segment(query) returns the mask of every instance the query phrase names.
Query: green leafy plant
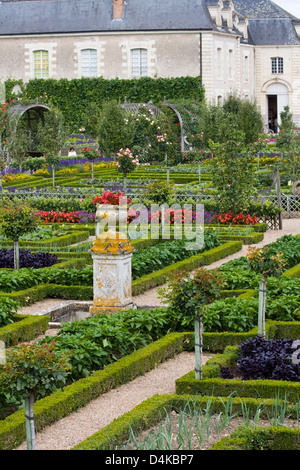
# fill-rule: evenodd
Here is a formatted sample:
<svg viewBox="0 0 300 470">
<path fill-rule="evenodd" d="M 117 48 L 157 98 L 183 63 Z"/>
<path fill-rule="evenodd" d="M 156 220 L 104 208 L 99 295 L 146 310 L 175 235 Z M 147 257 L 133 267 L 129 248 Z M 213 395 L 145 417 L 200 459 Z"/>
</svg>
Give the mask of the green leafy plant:
<svg viewBox="0 0 300 470">
<path fill-rule="evenodd" d="M 21 307 L 20 303 L 8 297 L 1 297 L 0 300 L 0 327 L 2 327 L 14 322 L 14 316 Z"/>
<path fill-rule="evenodd" d="M 195 337 L 195 379 L 202 379 L 202 346 L 203 342 L 202 338 L 203 334 L 203 309 L 204 305 L 210 304 L 218 298 L 225 281 L 218 270 L 210 271 L 200 267 L 191 277 L 191 273 L 181 273 L 168 282 L 168 287 L 159 291 L 161 296 L 168 305 L 170 310 L 179 312 L 183 315 L 194 319 Z"/>
<path fill-rule="evenodd" d="M 15 255 L 15 269 L 18 270 L 19 268 L 19 240 L 21 236 L 33 231 L 37 226 L 38 218 L 32 208 L 28 205 L 24 204 L 20 204 L 16 206 L 9 201 L 0 211 L 0 232 L 6 237 L 14 241 Z"/>
<path fill-rule="evenodd" d="M 54 340 L 50 343 L 30 345 L 28 344 L 21 345 L 7 351 L 6 356 L 6 362 L 0 368 L 0 378 L 1 390 L 11 395 L 16 399 L 25 400 L 25 410 L 27 437 L 28 443 L 26 448 L 35 450 L 35 436 L 33 406 L 35 400 L 51 393 L 64 385 L 68 376 L 70 369 L 67 356 L 58 355 L 55 349 Z"/>
</svg>

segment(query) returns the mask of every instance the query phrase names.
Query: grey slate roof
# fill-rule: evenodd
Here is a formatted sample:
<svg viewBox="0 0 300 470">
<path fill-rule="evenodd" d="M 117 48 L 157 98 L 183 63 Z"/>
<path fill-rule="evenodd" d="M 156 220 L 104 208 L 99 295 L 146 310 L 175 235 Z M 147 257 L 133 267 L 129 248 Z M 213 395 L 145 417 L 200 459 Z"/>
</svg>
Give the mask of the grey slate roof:
<svg viewBox="0 0 300 470">
<path fill-rule="evenodd" d="M 251 42 L 257 45 L 294 45 L 300 43 L 294 27 L 294 23 L 299 21 L 295 17 L 280 7 L 270 0 L 233 0 L 235 11 L 247 17 L 249 21 L 248 31 Z"/>
<path fill-rule="evenodd" d="M 257 45 L 293 45 L 300 44 L 300 42 L 292 22 L 290 19 L 275 19 L 270 18 L 268 19 L 264 19 L 250 20 L 248 28 L 252 38 L 253 42 Z"/>
<path fill-rule="evenodd" d="M 206 9 L 201 0 L 126 0 L 123 20 L 112 20 L 112 0 L 30 0 L 26 1 L 2 0 L 0 4 L 0 34 L 5 35 L 15 34 L 80 32 L 119 31 L 188 30 L 213 29 L 213 24 Z"/>
<path fill-rule="evenodd" d="M 269 0 L 233 0 L 234 8 L 235 10 L 243 15 L 248 17 L 248 19 L 279 18 L 286 18 L 295 19 L 295 17 L 277 5 L 273 2 Z"/>
<path fill-rule="evenodd" d="M 80 33 L 121 31 L 126 32 L 145 31 L 212 30 L 216 28 L 209 15 L 207 6 L 216 4 L 218 0 L 125 0 L 125 7 L 123 19 L 112 20 L 112 0 L 0 0 L 0 35 L 52 34 L 59 33 Z M 249 21 L 249 42 L 255 44 L 274 45 L 299 44 L 299 40 L 293 25 L 297 19 L 270 0 L 233 0 L 234 9 L 240 15 L 247 17 Z M 229 32 L 224 24 L 222 30 Z M 230 2 L 224 2 L 225 6 Z"/>
</svg>

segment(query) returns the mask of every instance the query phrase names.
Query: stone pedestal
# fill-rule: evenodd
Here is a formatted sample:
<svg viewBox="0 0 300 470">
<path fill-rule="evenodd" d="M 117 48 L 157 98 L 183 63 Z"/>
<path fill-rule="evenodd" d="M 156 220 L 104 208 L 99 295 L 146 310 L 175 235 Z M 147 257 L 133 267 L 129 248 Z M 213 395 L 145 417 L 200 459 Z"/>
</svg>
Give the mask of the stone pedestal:
<svg viewBox="0 0 300 470">
<path fill-rule="evenodd" d="M 109 230 L 98 235 L 90 251 L 92 255 L 94 268 L 93 281 L 93 287 L 94 291 L 93 306 L 90 307 L 90 314 L 93 315 L 100 313 L 112 313 L 124 309 L 133 308 L 132 298 L 131 265 L 132 254 L 134 250 L 129 239 L 124 234 Z"/>
</svg>

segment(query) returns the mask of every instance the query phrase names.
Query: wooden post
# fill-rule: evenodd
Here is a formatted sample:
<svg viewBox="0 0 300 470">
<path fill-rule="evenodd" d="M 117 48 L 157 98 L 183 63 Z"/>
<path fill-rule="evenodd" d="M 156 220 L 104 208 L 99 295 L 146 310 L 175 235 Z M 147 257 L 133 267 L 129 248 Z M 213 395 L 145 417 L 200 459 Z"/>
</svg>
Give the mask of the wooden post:
<svg viewBox="0 0 300 470">
<path fill-rule="evenodd" d="M 19 270 L 19 241 L 14 241 L 14 268 L 15 270 Z"/>
<path fill-rule="evenodd" d="M 264 278 L 260 281 L 259 288 L 259 300 L 258 321 L 258 335 L 262 335 L 265 336 L 265 318 L 266 298 L 266 279 Z"/>
<path fill-rule="evenodd" d="M 203 328 L 202 317 L 200 313 L 195 320 L 194 322 L 195 334 L 195 379 L 202 379 L 202 364 L 203 348 L 202 344 Z"/>
<path fill-rule="evenodd" d="M 282 208 L 281 193 L 281 189 L 280 174 L 279 167 L 277 163 L 276 178 L 276 182 L 277 196 L 277 200 L 279 208 Z M 279 216 L 279 230 L 282 230 L 282 214 L 280 211 Z"/>
<path fill-rule="evenodd" d="M 52 165 L 52 178 L 53 190 L 55 187 L 55 167 L 56 166 Z"/>
<path fill-rule="evenodd" d="M 35 434 L 34 421 L 33 404 L 34 400 L 33 395 L 32 395 L 25 398 L 25 420 L 26 434 L 27 446 L 27 450 L 35 450 Z"/>
</svg>

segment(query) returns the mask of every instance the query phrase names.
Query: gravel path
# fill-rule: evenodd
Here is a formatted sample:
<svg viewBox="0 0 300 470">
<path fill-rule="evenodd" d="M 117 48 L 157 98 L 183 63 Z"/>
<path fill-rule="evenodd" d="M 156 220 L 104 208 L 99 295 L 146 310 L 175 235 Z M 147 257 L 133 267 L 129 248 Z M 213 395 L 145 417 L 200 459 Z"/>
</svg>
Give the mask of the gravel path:
<svg viewBox="0 0 300 470">
<path fill-rule="evenodd" d="M 167 361 L 148 373 L 101 396 L 86 406 L 48 427 L 36 435 L 36 450 L 68 450 L 112 421 L 154 394 L 169 394 L 175 392 L 175 380 L 194 368 L 194 353 L 183 353 Z M 300 219 L 284 219 L 282 231 L 269 231 L 265 233 L 264 240 L 256 245 L 260 247 L 272 242 L 286 234 L 300 234 Z M 45 299 L 45 300 L 22 309 L 22 313 L 35 313 L 66 302 L 60 299 Z M 138 305 L 160 306 L 160 301 L 157 295 L 158 290 L 154 289 L 134 298 L 134 302 Z M 227 261 L 244 255 L 248 247 L 244 245 L 241 251 L 209 266 L 210 269 L 217 267 Z M 25 441 L 17 450 L 27 449 Z M 204 362 L 211 356 L 206 355 Z"/>
</svg>

